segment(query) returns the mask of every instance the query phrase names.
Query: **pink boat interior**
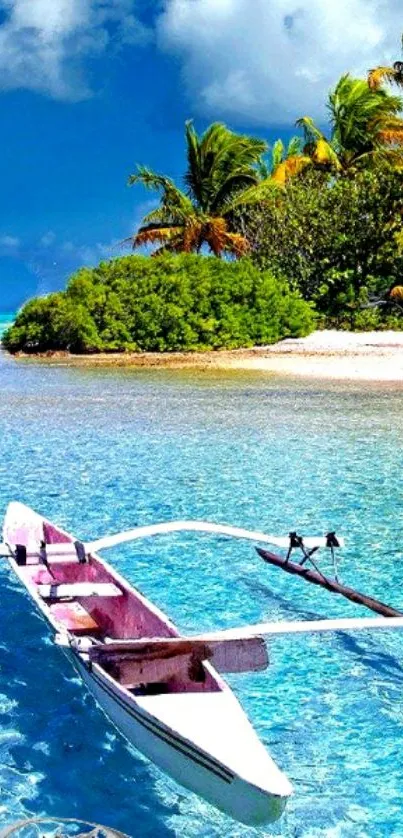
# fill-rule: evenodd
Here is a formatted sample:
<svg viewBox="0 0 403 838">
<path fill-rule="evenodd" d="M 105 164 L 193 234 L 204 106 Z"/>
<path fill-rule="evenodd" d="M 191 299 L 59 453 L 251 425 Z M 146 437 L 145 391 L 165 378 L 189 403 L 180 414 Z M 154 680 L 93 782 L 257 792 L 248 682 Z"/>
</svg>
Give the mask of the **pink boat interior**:
<svg viewBox="0 0 403 838">
<path fill-rule="evenodd" d="M 71 560 L 53 558 L 49 564 L 52 574 L 38 558 L 29 557 L 26 564 L 19 567 L 19 571 L 28 588 L 35 588 L 54 621 L 74 636 L 91 638 L 94 644 L 129 639 L 178 637 L 178 632 L 166 617 L 128 583 L 105 566 L 102 561 L 94 556 L 90 556 L 85 563 L 80 563 L 75 554 L 73 539 L 53 525 L 37 517 L 34 533 L 31 527 L 16 526 L 13 531 L 7 531 L 8 543 L 28 546 L 31 551 L 33 544 L 39 545 L 42 540 L 46 545 L 72 543 Z M 118 683 L 137 694 L 155 694 L 171 692 L 215 692 L 221 690 L 220 682 L 200 660 L 196 669 L 190 655 L 181 655 L 165 660 L 144 663 L 125 661 L 121 663 L 105 659 L 101 665 Z M 114 596 L 54 596 L 55 586 L 85 583 L 111 583 L 116 591 Z M 44 596 L 42 586 L 51 586 Z"/>
</svg>

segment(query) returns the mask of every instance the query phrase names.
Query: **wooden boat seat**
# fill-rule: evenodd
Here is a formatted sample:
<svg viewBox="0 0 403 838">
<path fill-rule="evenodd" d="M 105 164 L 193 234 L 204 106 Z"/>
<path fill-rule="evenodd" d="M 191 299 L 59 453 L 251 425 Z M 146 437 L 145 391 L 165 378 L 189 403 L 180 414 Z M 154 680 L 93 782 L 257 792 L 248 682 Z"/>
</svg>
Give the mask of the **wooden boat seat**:
<svg viewBox="0 0 403 838">
<path fill-rule="evenodd" d="M 90 614 L 85 609 L 79 602 L 60 602 L 49 605 L 50 614 L 68 631 L 78 635 L 102 633 L 102 628 Z"/>
<path fill-rule="evenodd" d="M 191 655 L 177 655 L 169 659 L 137 660 L 114 661 L 112 665 L 112 669 L 119 683 L 129 689 L 133 689 L 141 685 L 158 684 L 164 683 L 174 677 L 181 676 L 187 680 L 192 669 L 196 670 L 195 663 Z M 204 680 L 201 660 L 199 660 L 197 670 L 199 673 L 201 669 L 201 678 L 189 676 L 191 680 Z"/>
<path fill-rule="evenodd" d="M 212 657 L 213 653 L 204 643 L 180 638 L 150 638 L 146 640 L 113 640 L 107 643 L 96 644 L 89 649 L 90 659 L 104 666 L 117 681 L 128 689 L 134 689 L 142 685 L 157 684 L 163 684 L 177 677 L 196 682 L 204 682 L 206 675 L 202 662 Z"/>
<path fill-rule="evenodd" d="M 37 589 L 41 597 L 51 600 L 74 597 L 114 597 L 122 595 L 122 590 L 113 583 L 101 583 L 85 582 L 63 583 L 54 582 L 50 584 L 38 584 Z"/>
</svg>

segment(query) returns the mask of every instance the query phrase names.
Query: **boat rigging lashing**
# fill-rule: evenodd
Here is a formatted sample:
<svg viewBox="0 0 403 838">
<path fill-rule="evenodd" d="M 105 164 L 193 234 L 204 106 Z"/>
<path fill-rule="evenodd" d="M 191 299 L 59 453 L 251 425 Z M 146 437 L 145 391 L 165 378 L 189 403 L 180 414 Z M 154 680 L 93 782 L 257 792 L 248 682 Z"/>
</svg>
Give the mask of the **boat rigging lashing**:
<svg viewBox="0 0 403 838">
<path fill-rule="evenodd" d="M 74 540 L 74 545 L 78 561 L 81 564 L 85 564 L 87 561 L 87 557 L 86 550 L 84 545 L 81 541 L 77 540 L 75 542 Z"/>
<path fill-rule="evenodd" d="M 26 565 L 27 561 L 27 549 L 25 545 L 16 545 L 14 552 L 15 560 L 18 566 L 22 566 Z M 6 545 L 11 555 L 13 555 L 13 552 L 9 545 Z"/>
<path fill-rule="evenodd" d="M 334 577 L 337 583 L 339 582 L 338 573 L 338 569 L 337 556 L 335 550 L 335 548 L 340 546 L 335 531 L 328 533 L 326 537 L 327 539 L 327 544 L 326 546 L 330 549 L 333 566 Z"/>
<path fill-rule="evenodd" d="M 47 558 L 47 549 L 45 540 L 40 542 L 39 557 L 39 561 L 44 564 L 48 572 L 53 579 L 55 579 L 55 576 L 51 568 Z"/>
<path fill-rule="evenodd" d="M 288 561 L 294 549 L 300 549 L 303 554 L 303 558 L 300 563 L 301 567 L 311 556 L 318 548 L 316 545 L 309 550 L 306 549 L 304 544 L 303 537 L 298 535 L 297 532 L 294 531 L 289 533 L 289 544 L 288 551 L 286 557 L 286 561 Z"/>
<path fill-rule="evenodd" d="M 319 549 L 319 545 L 315 545 L 308 550 L 304 543 L 304 538 L 294 531 L 289 533 L 289 545 L 285 561 L 288 565 L 293 549 L 301 549 L 303 556 L 302 560 L 298 563 L 301 568 L 308 562 L 311 563 L 317 573 L 326 581 L 326 578 L 318 565 L 312 558 L 313 554 Z M 326 534 L 325 539 L 325 546 L 330 549 L 333 565 L 335 581 L 338 581 L 336 556 L 335 551 L 335 547 L 341 546 L 335 532 L 333 531 Z"/>
</svg>

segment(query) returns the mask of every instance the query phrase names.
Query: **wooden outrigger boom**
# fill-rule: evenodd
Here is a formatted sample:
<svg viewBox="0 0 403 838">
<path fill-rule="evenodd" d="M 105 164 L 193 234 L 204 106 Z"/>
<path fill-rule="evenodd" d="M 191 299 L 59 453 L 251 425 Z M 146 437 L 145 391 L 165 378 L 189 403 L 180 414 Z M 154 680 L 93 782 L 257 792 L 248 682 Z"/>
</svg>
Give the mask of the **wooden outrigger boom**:
<svg viewBox="0 0 403 838">
<path fill-rule="evenodd" d="M 342 584 L 335 580 L 327 577 L 316 570 L 292 561 L 288 558 L 284 558 L 260 547 L 256 547 L 257 552 L 265 562 L 280 568 L 286 572 L 304 579 L 306 581 L 324 588 L 329 591 L 340 595 L 349 600 L 385 617 L 403 617 L 403 612 L 383 603 L 375 598 L 368 596 Z"/>
</svg>

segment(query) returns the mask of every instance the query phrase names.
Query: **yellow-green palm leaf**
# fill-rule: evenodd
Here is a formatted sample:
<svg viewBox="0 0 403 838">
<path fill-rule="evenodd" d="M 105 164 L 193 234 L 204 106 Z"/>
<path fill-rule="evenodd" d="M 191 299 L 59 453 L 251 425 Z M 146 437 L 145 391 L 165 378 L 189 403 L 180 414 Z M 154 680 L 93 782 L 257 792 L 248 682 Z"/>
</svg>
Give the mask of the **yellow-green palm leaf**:
<svg viewBox="0 0 403 838">
<path fill-rule="evenodd" d="M 288 158 L 278 165 L 276 169 L 271 176 L 270 180 L 278 186 L 285 186 L 286 182 L 291 178 L 294 177 L 302 171 L 308 166 L 312 165 L 312 159 L 306 155 L 298 155 Z"/>
</svg>

